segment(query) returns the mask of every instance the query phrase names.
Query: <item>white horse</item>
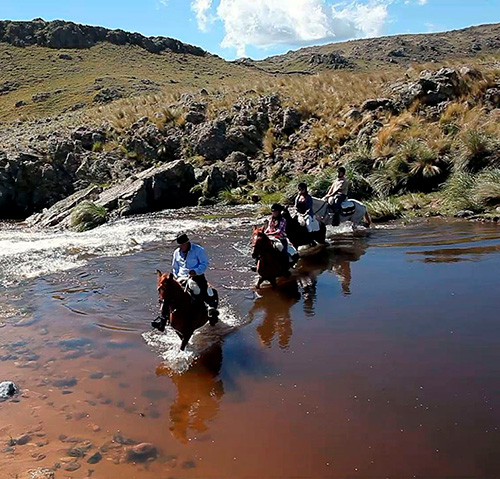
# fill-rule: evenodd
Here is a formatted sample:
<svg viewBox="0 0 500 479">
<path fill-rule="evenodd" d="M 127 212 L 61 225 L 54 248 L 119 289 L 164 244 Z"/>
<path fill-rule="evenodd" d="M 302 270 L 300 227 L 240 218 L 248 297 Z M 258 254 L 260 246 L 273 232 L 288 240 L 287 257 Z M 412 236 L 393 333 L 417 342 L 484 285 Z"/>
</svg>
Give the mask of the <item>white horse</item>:
<svg viewBox="0 0 500 479">
<path fill-rule="evenodd" d="M 363 225 L 371 226 L 372 221 L 365 205 L 357 200 L 349 199 L 341 204 L 340 223 L 351 222 L 356 226 Z M 314 215 L 324 222 L 327 225 L 332 225 L 333 217 L 333 213 L 331 213 L 328 207 L 328 203 L 324 200 L 313 197 L 313 205 Z"/>
</svg>

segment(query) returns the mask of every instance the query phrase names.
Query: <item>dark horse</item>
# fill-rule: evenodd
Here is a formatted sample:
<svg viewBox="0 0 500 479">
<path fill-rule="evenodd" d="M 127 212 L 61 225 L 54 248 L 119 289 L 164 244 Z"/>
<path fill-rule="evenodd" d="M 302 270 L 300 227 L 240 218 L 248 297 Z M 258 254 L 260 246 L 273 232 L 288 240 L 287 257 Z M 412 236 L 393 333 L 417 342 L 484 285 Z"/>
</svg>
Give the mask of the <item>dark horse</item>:
<svg viewBox="0 0 500 479">
<path fill-rule="evenodd" d="M 162 331 L 168 323 L 176 332 L 182 341 L 180 350 L 184 350 L 195 330 L 200 328 L 209 321 L 213 327 L 218 321 L 217 317 L 209 318 L 208 310 L 203 300 L 192 296 L 174 277 L 172 273 L 168 274 L 163 274 L 157 270 L 158 280 L 158 289 L 159 297 L 162 302 L 162 306 L 160 324 L 153 323 L 153 326 Z M 213 289 L 214 294 L 217 299 L 217 291 Z"/>
<path fill-rule="evenodd" d="M 304 222 L 303 226 L 299 220 L 299 214 L 292 217 L 289 211 L 286 208 L 283 212 L 283 216 L 286 220 L 287 224 L 286 229 L 286 233 L 289 240 L 297 250 L 301 246 L 306 245 L 325 244 L 326 232 L 326 225 L 320 221 L 320 227 L 319 231 L 313 232 L 309 232 Z"/>
<path fill-rule="evenodd" d="M 287 253 L 278 251 L 273 245 L 269 237 L 258 227 L 254 227 L 252 235 L 252 258 L 257 259 L 257 272 L 260 276 L 257 285 L 259 289 L 263 281 L 269 281 L 272 286 L 275 287 L 277 278 L 290 276 L 290 265 Z"/>
</svg>

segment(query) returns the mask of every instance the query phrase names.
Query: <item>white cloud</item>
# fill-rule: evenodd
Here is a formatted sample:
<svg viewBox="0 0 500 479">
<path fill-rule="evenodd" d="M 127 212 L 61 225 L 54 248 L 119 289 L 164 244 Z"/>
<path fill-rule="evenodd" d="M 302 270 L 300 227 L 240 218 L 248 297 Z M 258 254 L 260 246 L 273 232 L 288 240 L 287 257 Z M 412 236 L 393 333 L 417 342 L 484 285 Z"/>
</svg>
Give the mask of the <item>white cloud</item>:
<svg viewBox="0 0 500 479">
<path fill-rule="evenodd" d="M 214 19 L 209 15 L 209 11 L 212 5 L 212 0 L 192 0 L 191 7 L 192 11 L 195 13 L 199 28 L 203 31 L 207 31 L 209 23 Z"/>
<path fill-rule="evenodd" d="M 338 0 L 332 6 L 332 0 L 191 0 L 191 8 L 195 14 L 200 30 L 207 31 L 209 24 L 217 20 L 223 23 L 225 35 L 221 45 L 226 48 L 235 48 L 239 56 L 244 56 L 247 46 L 252 45 L 262 49 L 281 44 L 292 45 L 303 45 L 365 37 L 381 36 L 389 19 L 388 6 L 394 3 L 416 4 L 425 5 L 428 0 Z"/>
<path fill-rule="evenodd" d="M 217 17 L 224 23 L 225 35 L 221 46 L 236 48 L 238 56 L 244 56 L 247 45 L 252 45 L 263 48 L 279 44 L 302 45 L 327 41 L 337 41 L 352 38 L 380 35 L 388 16 L 387 5 L 393 0 L 370 0 L 364 3 L 358 1 L 333 5 L 329 5 L 326 0 L 220 0 L 217 10 Z"/>
</svg>

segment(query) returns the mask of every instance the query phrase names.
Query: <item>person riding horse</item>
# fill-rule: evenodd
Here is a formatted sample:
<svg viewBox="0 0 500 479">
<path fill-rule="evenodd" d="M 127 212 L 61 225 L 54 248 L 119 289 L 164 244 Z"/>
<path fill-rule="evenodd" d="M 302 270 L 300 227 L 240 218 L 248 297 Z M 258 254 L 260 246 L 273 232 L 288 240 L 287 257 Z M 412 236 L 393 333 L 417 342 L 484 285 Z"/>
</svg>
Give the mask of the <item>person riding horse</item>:
<svg viewBox="0 0 500 479">
<path fill-rule="evenodd" d="M 276 242 L 281 243 L 283 253 L 286 255 L 287 261 L 290 256 L 290 263 L 296 263 L 299 256 L 295 248 L 288 241 L 286 231 L 287 225 L 286 220 L 283 216 L 283 206 L 278 203 L 274 203 L 271 208 L 272 215 L 268 221 L 264 233 L 271 239 Z"/>
<path fill-rule="evenodd" d="M 295 207 L 298 213 L 303 214 L 307 214 L 312 217 L 314 213 L 313 210 L 313 200 L 311 196 L 308 192 L 307 184 L 303 182 L 298 185 L 298 193 L 295 200 Z"/>
<path fill-rule="evenodd" d="M 338 168 L 338 178 L 333 182 L 325 196 L 323 197 L 323 201 L 327 201 L 334 216 L 332 223 L 333 226 L 338 226 L 340 222 L 340 215 L 343 202 L 347 200 L 349 184 L 345 175 L 347 170 L 342 166 Z"/>
<path fill-rule="evenodd" d="M 177 236 L 176 241 L 179 246 L 174 252 L 172 260 L 172 269 L 175 279 L 188 288 L 196 299 L 203 300 L 207 306 L 209 318 L 214 318 L 218 316 L 217 305 L 217 299 L 213 293 L 212 289 L 208 284 L 205 273 L 209 265 L 209 260 L 204 248 L 197 244 L 191 242 L 185 233 L 182 233 Z"/>
</svg>

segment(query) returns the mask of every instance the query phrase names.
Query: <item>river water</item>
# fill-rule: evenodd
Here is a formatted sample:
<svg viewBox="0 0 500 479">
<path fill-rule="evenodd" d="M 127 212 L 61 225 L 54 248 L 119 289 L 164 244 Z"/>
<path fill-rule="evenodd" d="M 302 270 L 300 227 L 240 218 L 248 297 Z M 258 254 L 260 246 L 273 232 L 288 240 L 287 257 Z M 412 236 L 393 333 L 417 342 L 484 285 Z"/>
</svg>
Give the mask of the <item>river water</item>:
<svg viewBox="0 0 500 479">
<path fill-rule="evenodd" d="M 32 231 L 14 223 L 0 226 L 0 380 L 14 380 L 23 391 L 15 401 L 0 403 L 0 477 L 28 479 L 30 469 L 57 467 L 55 478 L 132 479 L 203 478 L 500 478 L 500 319 L 499 307 L 500 227 L 460 221 L 432 220 L 378 227 L 369 232 L 337 231 L 327 252 L 301 259 L 291 280 L 274 289 L 254 290 L 255 274 L 249 271 L 249 238 L 257 211 L 242 207 L 236 211 L 188 209 L 120 220 L 84 234 Z M 212 261 L 209 277 L 222 296 L 221 321 L 214 329 L 208 325 L 196 333 L 186 351 L 180 353 L 176 334 L 152 332 L 149 324 L 158 312 L 155 269 L 168 272 L 176 231 L 191 230 L 193 240 L 205 245 Z M 149 442 L 158 448 L 158 458 L 144 463 L 129 463 L 125 453 L 129 443 Z M 28 444 L 8 447 L 8 441 L 28 433 Z M 102 457 L 93 465 L 87 461 L 99 450 Z"/>
</svg>

